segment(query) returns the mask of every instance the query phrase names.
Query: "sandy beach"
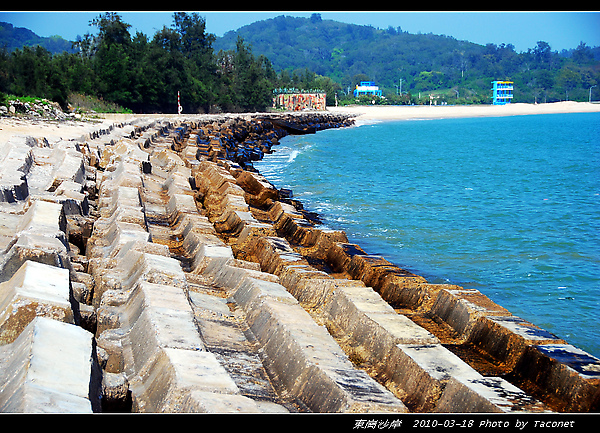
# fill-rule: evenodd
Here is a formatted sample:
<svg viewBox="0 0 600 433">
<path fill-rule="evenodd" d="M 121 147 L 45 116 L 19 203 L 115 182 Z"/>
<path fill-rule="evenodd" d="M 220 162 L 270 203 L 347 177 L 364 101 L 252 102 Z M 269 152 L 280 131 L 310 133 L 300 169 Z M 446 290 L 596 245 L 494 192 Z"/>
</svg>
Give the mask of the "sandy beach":
<svg viewBox="0 0 600 433">
<path fill-rule="evenodd" d="M 328 107 L 328 112 L 344 114 L 356 114 L 356 121 L 383 121 L 417 119 L 455 118 L 466 117 L 487 117 L 542 114 L 559 113 L 600 112 L 600 104 L 581 102 L 566 101 L 562 102 L 539 104 L 531 104 L 517 103 L 505 105 L 465 105 L 457 106 L 445 105 L 431 106 L 427 105 L 411 106 L 360 106 Z"/>
</svg>

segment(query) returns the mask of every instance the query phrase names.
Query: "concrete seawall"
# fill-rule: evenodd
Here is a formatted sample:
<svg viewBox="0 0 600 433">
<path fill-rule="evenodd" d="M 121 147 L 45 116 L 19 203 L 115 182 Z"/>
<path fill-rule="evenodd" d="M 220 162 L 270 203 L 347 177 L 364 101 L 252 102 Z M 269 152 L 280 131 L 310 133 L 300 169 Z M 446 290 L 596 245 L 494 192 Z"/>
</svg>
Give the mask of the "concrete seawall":
<svg viewBox="0 0 600 433">
<path fill-rule="evenodd" d="M 285 413 L 308 412 L 347 413 L 471 412 L 508 413 L 597 412 L 600 408 L 600 360 L 505 310 L 477 290 L 432 283 L 350 243 L 344 232 L 321 229 L 312 214 L 255 170 L 251 164 L 273 150 L 283 136 L 351 125 L 352 116 L 320 112 L 283 115 L 253 114 L 176 117 L 142 116 L 94 130 L 76 139 L 13 137 L 0 146 L 0 411 L 64 413 L 120 412 Z"/>
</svg>

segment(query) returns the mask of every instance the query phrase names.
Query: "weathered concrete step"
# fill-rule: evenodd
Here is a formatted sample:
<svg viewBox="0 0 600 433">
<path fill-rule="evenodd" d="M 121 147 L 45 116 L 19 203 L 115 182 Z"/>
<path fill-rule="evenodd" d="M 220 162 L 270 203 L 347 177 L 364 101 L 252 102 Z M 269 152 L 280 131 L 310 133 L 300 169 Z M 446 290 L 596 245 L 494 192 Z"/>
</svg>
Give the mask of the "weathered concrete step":
<svg viewBox="0 0 600 433">
<path fill-rule="evenodd" d="M 31 261 L 25 261 L 16 273 L 12 275 L 11 279 L 0 284 L 0 344 L 5 344 L 14 341 L 28 324 L 36 317 L 43 316 L 70 323 L 74 323 L 74 315 L 70 299 L 69 270 Z"/>
<path fill-rule="evenodd" d="M 219 296 L 215 296 L 213 290 L 201 290 L 196 286 L 189 294 L 190 303 L 194 311 L 196 323 L 203 340 L 208 350 L 214 354 L 232 378 L 238 387 L 241 394 L 256 401 L 259 406 L 274 412 L 286 413 L 290 411 L 297 412 L 298 408 L 294 403 L 283 399 L 278 391 L 274 387 L 263 365 L 257 344 L 248 339 L 249 336 L 243 313 L 234 307 L 234 303 L 230 299 Z"/>
<path fill-rule="evenodd" d="M 280 238 L 264 238 L 259 241 L 261 254 L 256 254 L 261 260 L 261 267 L 275 271 L 288 291 L 306 308 L 314 312 L 325 323 L 348 353 L 356 360 L 366 364 L 383 383 L 405 402 L 410 409 L 417 412 L 434 410 L 448 381 L 458 371 L 478 380 L 483 377 L 453 354 L 441 346 L 437 338 L 405 316 L 400 315 L 372 289 L 365 286 L 362 281 L 335 279 L 304 264 L 299 264 L 297 257 L 290 259 L 294 252 L 285 240 Z M 406 364 L 407 356 L 402 349 L 407 344 L 438 347 L 437 360 L 433 375 L 426 365 L 417 367 L 418 363 L 411 369 Z M 520 410 L 523 404 L 511 406 L 508 402 L 502 401 L 502 408 L 496 407 L 494 389 L 487 389 L 491 383 L 484 383 L 471 392 L 471 401 L 479 400 L 476 406 L 481 409 L 493 407 L 497 410 Z M 420 383 L 406 379 L 414 377 L 430 378 L 426 387 Z M 532 404 L 527 405 L 527 410 L 539 410 L 540 405 Z M 435 376 L 435 371 L 448 371 L 446 376 Z M 510 386 L 498 378 L 503 385 Z M 519 390 L 524 398 L 526 394 Z"/>
<path fill-rule="evenodd" d="M 267 355 L 267 368 L 285 388 L 287 392 L 299 399 L 311 410 L 317 412 L 343 412 L 362 411 L 405 412 L 406 408 L 400 401 L 361 370 L 356 369 L 325 328 L 316 324 L 313 319 L 281 285 L 272 281 L 272 277 L 256 278 L 252 271 L 247 271 L 250 276 L 242 276 L 246 271 L 240 268 L 225 266 L 206 268 L 206 274 L 210 274 L 215 278 L 217 284 L 235 284 L 232 297 L 245 313 L 249 328 Z"/>
<path fill-rule="evenodd" d="M 100 383 L 100 375 L 95 359 L 93 344 L 93 335 L 77 326 L 42 317 L 36 317 L 23 330 L 15 341 L 0 347 L 0 376 L 2 380 L 0 387 L 0 412 L 25 413 L 91 413 L 99 409 Z"/>
<path fill-rule="evenodd" d="M 68 255 L 68 244 L 65 231 L 66 223 L 62 205 L 45 201 L 37 200 L 31 203 L 24 214 L 1 219 L 8 223 L 5 233 L 5 246 L 4 251 L 0 251 L 0 282 L 8 280 L 21 266 L 27 260 L 31 260 L 66 268 L 70 267 Z"/>
</svg>

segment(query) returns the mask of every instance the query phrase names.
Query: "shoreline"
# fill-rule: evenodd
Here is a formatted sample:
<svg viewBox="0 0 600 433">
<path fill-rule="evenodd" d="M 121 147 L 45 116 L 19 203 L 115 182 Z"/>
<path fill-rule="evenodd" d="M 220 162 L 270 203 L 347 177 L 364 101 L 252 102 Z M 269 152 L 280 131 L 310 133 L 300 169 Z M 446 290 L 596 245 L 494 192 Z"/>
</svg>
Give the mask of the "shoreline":
<svg viewBox="0 0 600 433">
<path fill-rule="evenodd" d="M 600 103 L 565 101 L 552 103 L 532 104 L 518 103 L 503 105 L 466 105 L 456 106 L 452 105 L 438 106 L 421 105 L 415 106 L 363 106 L 353 105 L 341 107 L 330 106 L 324 111 L 244 113 L 200 114 L 97 114 L 98 118 L 85 121 L 79 120 L 69 120 L 63 121 L 7 117 L 0 118 L 0 141 L 5 141 L 14 135 L 29 136 L 51 140 L 70 140 L 78 138 L 92 131 L 108 128 L 114 123 L 125 122 L 141 118 L 171 119 L 175 121 L 201 120 L 216 119 L 222 117 L 252 118 L 257 116 L 298 115 L 317 115 L 322 114 L 348 116 L 358 123 L 369 122 L 429 119 L 460 118 L 493 117 L 524 115 L 600 112 Z"/>
<path fill-rule="evenodd" d="M 523 115 L 583 113 L 588 112 L 600 112 L 600 103 L 564 101 L 562 102 L 535 104 L 516 103 L 504 105 L 445 105 L 431 106 L 427 105 L 411 106 L 361 106 L 327 107 L 328 112 L 336 114 L 354 115 L 356 121 L 362 122 L 377 121 L 388 121 L 430 119 L 459 118 L 496 117 Z"/>
</svg>

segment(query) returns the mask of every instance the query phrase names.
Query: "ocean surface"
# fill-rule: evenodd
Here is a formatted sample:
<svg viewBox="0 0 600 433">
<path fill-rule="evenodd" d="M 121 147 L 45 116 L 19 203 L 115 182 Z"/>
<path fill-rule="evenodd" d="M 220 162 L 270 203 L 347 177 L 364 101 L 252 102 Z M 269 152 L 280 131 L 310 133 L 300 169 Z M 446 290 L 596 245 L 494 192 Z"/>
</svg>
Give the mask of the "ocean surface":
<svg viewBox="0 0 600 433">
<path fill-rule="evenodd" d="M 364 123 L 350 128 L 325 130 L 312 135 L 286 137 L 255 167 L 278 188 L 290 188 L 306 209 L 320 213 L 326 227 L 345 231 L 350 241 L 359 244 L 367 253 L 382 255 L 391 262 L 426 278 L 432 283 L 449 283 L 477 289 L 513 314 L 531 322 L 595 356 L 600 356 L 600 113 L 573 113 L 479 118 L 412 120 Z"/>
</svg>

